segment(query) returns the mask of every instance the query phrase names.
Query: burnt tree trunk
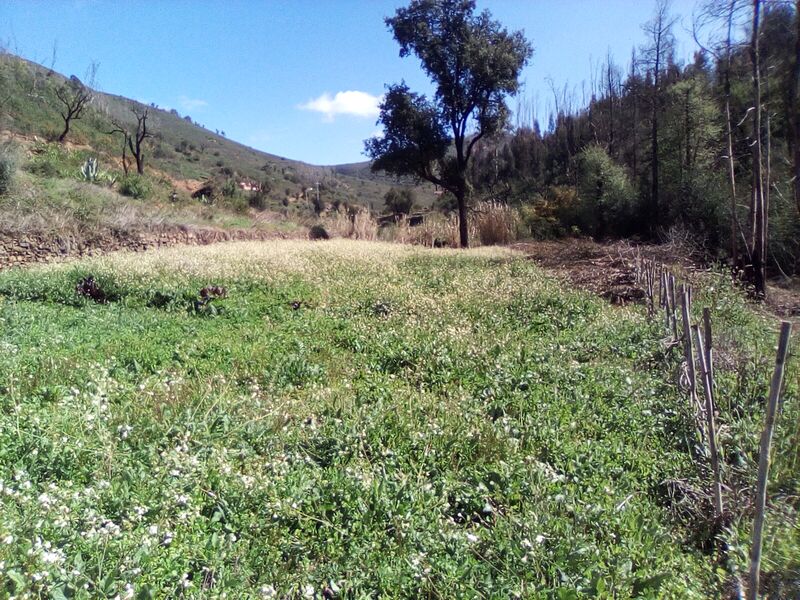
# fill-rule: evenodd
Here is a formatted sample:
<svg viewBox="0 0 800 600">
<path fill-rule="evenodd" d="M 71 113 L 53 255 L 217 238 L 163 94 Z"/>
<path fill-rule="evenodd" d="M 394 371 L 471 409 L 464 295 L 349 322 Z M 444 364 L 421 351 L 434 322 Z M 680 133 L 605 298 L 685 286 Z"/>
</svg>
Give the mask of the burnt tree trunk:
<svg viewBox="0 0 800 600">
<path fill-rule="evenodd" d="M 790 137 L 792 141 L 793 151 L 794 197 L 798 212 L 800 214 L 800 113 L 798 106 L 800 103 L 800 96 L 798 96 L 798 87 L 800 84 L 800 0 L 796 0 L 795 22 L 796 26 L 795 54 L 790 84 L 791 93 L 790 98 L 790 113 L 792 116 L 791 123 L 792 129 Z"/>
<path fill-rule="evenodd" d="M 752 271 L 751 280 L 755 288 L 755 293 L 762 298 L 766 295 L 766 234 L 765 203 L 763 183 L 762 160 L 761 85 L 759 40 L 760 14 L 760 0 L 753 0 L 753 12 L 752 35 L 750 47 L 750 53 L 752 65 L 754 114 L 753 121 L 752 164 L 752 183 L 750 216 L 751 252 L 751 265 Z"/>
<path fill-rule="evenodd" d="M 731 258 L 733 266 L 739 266 L 738 249 L 739 249 L 738 238 L 740 227 L 738 220 L 736 200 L 736 189 L 735 166 L 733 152 L 733 138 L 730 105 L 731 91 L 730 73 L 731 69 L 731 40 L 733 21 L 733 16 L 735 4 L 731 1 L 728 14 L 724 79 L 724 102 L 726 131 L 728 176 L 731 196 L 730 213 L 730 232 Z"/>
</svg>

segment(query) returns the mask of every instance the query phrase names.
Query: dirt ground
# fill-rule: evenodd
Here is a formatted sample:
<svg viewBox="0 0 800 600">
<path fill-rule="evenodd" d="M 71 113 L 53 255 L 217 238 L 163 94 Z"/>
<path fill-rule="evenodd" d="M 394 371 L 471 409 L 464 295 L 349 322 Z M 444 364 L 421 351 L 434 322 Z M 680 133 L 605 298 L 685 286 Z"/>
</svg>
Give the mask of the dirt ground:
<svg viewBox="0 0 800 600">
<path fill-rule="evenodd" d="M 670 266 L 679 273 L 698 273 L 709 269 L 685 249 L 671 245 L 635 245 L 626 241 L 602 244 L 585 239 L 570 239 L 566 240 L 529 242 L 513 244 L 512 247 L 527 254 L 529 258 L 544 268 L 557 274 L 573 285 L 600 295 L 616 305 L 643 301 L 644 291 L 636 281 L 635 268 L 637 257 L 647 258 Z M 787 282 L 775 280 L 770 283 L 764 309 L 778 317 L 800 322 L 800 281 Z"/>
</svg>

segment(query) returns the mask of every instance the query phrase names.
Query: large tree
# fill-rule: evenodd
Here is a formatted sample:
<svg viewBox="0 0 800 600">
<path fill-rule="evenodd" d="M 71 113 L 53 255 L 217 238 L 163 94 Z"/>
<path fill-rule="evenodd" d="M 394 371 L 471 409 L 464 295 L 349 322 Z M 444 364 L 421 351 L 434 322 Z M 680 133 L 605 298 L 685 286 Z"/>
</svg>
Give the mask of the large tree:
<svg viewBox="0 0 800 600">
<path fill-rule="evenodd" d="M 467 208 L 470 194 L 467 171 L 476 142 L 502 130 L 509 119 L 504 97 L 518 92 L 520 72 L 533 52 L 522 32 L 509 32 L 486 11 L 475 15 L 475 0 L 413 0 L 408 7 L 399 9 L 386 22 L 400 46 L 400 57 L 416 54 L 436 89 L 433 99 L 411 92 L 405 83 L 390 86 L 381 104 L 379 122 L 383 127 L 385 135 L 366 140 L 366 152 L 372 160 L 372 169 L 398 175 L 411 175 L 439 186 L 454 195 L 458 208 L 461 247 L 468 247 Z"/>
</svg>

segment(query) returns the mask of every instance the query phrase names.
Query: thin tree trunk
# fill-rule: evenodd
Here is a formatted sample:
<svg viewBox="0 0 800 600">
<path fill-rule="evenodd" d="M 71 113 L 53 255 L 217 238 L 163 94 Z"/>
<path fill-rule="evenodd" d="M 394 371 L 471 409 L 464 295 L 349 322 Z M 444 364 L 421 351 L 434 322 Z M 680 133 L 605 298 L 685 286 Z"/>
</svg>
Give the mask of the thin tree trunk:
<svg viewBox="0 0 800 600">
<path fill-rule="evenodd" d="M 727 66 L 725 76 L 725 103 L 726 129 L 728 164 L 728 171 L 731 199 L 730 210 L 731 208 L 730 235 L 731 253 L 732 265 L 738 266 L 738 234 L 740 227 L 738 221 L 736 199 L 736 182 L 733 152 L 732 130 L 730 108 L 730 70 Z M 730 56 L 728 56 L 728 63 L 730 60 Z"/>
<path fill-rule="evenodd" d="M 691 170 L 692 157 L 691 152 L 691 127 L 690 100 L 691 88 L 687 86 L 684 108 L 684 152 L 685 156 L 681 170 L 681 183 L 684 184 L 687 180 Z"/>
<path fill-rule="evenodd" d="M 609 108 L 609 155 L 613 157 L 615 152 L 614 106 L 615 102 L 616 92 L 614 88 L 614 76 L 612 68 L 612 60 L 609 52 L 607 56 L 607 84 Z"/>
<path fill-rule="evenodd" d="M 70 130 L 70 122 L 71 121 L 67 120 L 65 122 L 65 126 L 63 131 L 58 138 L 58 143 L 63 143 Z"/>
<path fill-rule="evenodd" d="M 658 79 L 656 75 L 652 101 L 651 145 L 651 209 L 652 225 L 657 226 L 660 222 L 659 214 L 660 210 L 659 193 L 659 156 L 658 133 L 659 129 L 658 118 Z"/>
<path fill-rule="evenodd" d="M 127 178 L 129 171 L 127 156 L 127 139 L 124 139 L 123 143 L 122 152 L 122 163 L 124 174 Z"/>
<path fill-rule="evenodd" d="M 638 137 L 639 117 L 638 94 L 638 84 L 636 81 L 636 54 L 633 50 L 631 60 L 631 71 L 629 77 L 634 86 L 631 92 L 633 101 L 632 146 L 633 151 L 632 160 L 632 168 L 633 180 L 638 183 L 638 164 L 637 160 L 638 150 Z"/>
<path fill-rule="evenodd" d="M 765 206 L 762 167 L 763 163 L 761 141 L 762 130 L 761 117 L 761 86 L 759 44 L 760 0 L 753 0 L 753 13 L 752 36 L 750 48 L 753 78 L 753 88 L 754 114 L 753 133 L 754 139 L 752 143 L 753 163 L 752 167 L 753 175 L 751 203 L 751 246 L 752 278 L 756 294 L 761 297 L 766 296 L 766 226 L 764 210 Z"/>
<path fill-rule="evenodd" d="M 793 116 L 791 125 L 793 125 L 792 137 L 793 147 L 794 191 L 794 197 L 798 212 L 800 215 L 800 116 L 798 108 L 798 103 L 800 103 L 800 97 L 798 97 L 798 87 L 800 84 L 800 0 L 796 0 L 796 7 L 795 16 L 796 28 L 795 53 L 793 69 L 791 76 L 790 114 Z"/>
<path fill-rule="evenodd" d="M 469 246 L 468 221 L 466 201 L 466 195 L 464 190 L 459 190 L 459 194 L 457 195 L 457 199 L 459 218 L 459 230 L 460 246 L 463 248 L 468 248 Z"/>
</svg>

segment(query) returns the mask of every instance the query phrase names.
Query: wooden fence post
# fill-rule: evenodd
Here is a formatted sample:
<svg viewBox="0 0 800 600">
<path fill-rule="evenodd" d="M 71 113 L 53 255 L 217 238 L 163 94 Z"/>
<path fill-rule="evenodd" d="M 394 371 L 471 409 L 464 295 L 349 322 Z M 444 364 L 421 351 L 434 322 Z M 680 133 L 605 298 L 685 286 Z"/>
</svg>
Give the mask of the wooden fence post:
<svg viewBox="0 0 800 600">
<path fill-rule="evenodd" d="M 670 323 L 674 342 L 678 342 L 677 319 L 676 293 L 675 291 L 676 277 L 671 273 L 668 274 L 668 285 L 670 309 Z"/>
<path fill-rule="evenodd" d="M 714 481 L 714 496 L 716 517 L 720 517 L 723 512 L 723 508 L 721 488 L 721 477 L 716 435 L 712 379 L 706 358 L 707 358 L 702 337 L 697 326 L 692 326 L 697 341 L 697 352 L 701 367 L 703 384 L 705 395 L 705 406 L 707 435 Z"/>
<path fill-rule="evenodd" d="M 771 445 L 775 425 L 778 403 L 787 353 L 790 334 L 792 326 L 790 322 L 783 321 L 781 325 L 778 348 L 773 375 L 771 382 L 764 429 L 761 438 L 756 499 L 756 513 L 754 522 L 752 543 L 750 556 L 751 562 L 748 594 L 747 600 L 757 600 L 759 588 L 763 527 L 765 515 L 767 487 Z"/>
<path fill-rule="evenodd" d="M 683 287 L 681 295 L 681 309 L 683 326 L 684 344 L 684 355 L 687 366 L 687 372 L 689 387 L 689 393 L 701 444 L 705 435 L 704 429 L 702 423 L 702 407 L 698 399 L 696 384 L 696 374 L 694 360 L 694 356 L 690 322 L 690 303 L 688 290 Z"/>
</svg>

